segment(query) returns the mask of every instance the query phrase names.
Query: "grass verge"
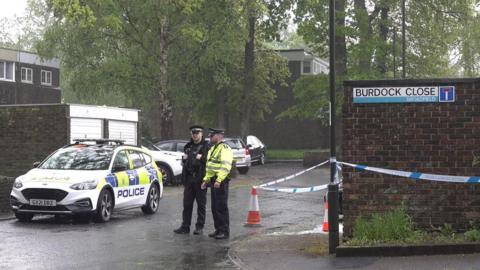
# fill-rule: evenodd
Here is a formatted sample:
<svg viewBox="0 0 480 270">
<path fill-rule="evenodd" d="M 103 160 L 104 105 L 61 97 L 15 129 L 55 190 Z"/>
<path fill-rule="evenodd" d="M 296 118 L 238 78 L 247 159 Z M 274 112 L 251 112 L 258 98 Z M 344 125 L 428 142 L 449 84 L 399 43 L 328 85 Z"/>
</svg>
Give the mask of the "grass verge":
<svg viewBox="0 0 480 270">
<path fill-rule="evenodd" d="M 294 159 L 303 159 L 303 155 L 305 151 L 309 151 L 308 150 L 302 149 L 268 149 L 267 152 L 267 159 L 272 160 L 276 160 L 287 159 L 285 160 Z"/>
<path fill-rule="evenodd" d="M 390 245 L 417 244 L 444 244 L 455 243 L 476 242 L 480 242 L 480 230 L 476 228 L 469 230 L 464 233 L 458 233 L 453 230 L 451 225 L 445 223 L 438 231 L 432 232 L 428 232 L 415 230 L 410 217 L 406 214 L 405 209 L 402 207 L 393 211 L 381 214 L 375 214 L 368 218 L 362 217 L 357 218 L 353 231 L 353 235 L 351 239 L 347 240 L 344 244 L 346 246 L 367 246 Z"/>
</svg>

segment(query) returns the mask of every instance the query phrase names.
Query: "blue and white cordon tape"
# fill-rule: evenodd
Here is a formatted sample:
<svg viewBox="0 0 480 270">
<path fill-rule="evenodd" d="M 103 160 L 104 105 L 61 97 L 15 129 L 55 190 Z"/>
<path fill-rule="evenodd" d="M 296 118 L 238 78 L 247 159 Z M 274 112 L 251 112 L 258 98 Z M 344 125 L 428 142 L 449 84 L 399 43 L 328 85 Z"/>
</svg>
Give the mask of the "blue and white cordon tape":
<svg viewBox="0 0 480 270">
<path fill-rule="evenodd" d="M 299 193 L 312 192 L 322 190 L 327 188 L 328 184 L 317 186 L 308 187 L 288 188 L 272 188 L 268 186 L 270 186 L 278 184 L 292 179 L 305 173 L 323 165 L 324 165 L 329 162 L 328 160 L 307 169 L 288 176 L 275 180 L 265 183 L 255 187 L 256 188 L 269 191 L 275 191 L 289 193 Z"/>
<path fill-rule="evenodd" d="M 344 165 L 352 167 L 358 170 L 377 172 L 379 173 L 397 176 L 409 178 L 416 180 L 426 180 L 446 182 L 465 183 L 480 183 L 480 177 L 474 176 L 458 176 L 446 175 L 430 174 L 415 172 L 411 172 L 396 170 L 386 169 L 361 165 L 344 162 L 337 162 Z"/>
</svg>

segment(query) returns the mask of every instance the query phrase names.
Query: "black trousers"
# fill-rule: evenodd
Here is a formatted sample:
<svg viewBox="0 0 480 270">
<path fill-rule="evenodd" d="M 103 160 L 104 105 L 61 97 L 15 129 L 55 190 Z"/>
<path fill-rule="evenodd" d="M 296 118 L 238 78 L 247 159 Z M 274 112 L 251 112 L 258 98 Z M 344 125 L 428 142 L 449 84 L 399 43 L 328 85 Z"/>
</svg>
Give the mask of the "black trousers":
<svg viewBox="0 0 480 270">
<path fill-rule="evenodd" d="M 205 223 L 206 209 L 206 197 L 207 191 L 206 189 L 202 190 L 201 187 L 201 181 L 196 181 L 193 176 L 189 175 L 184 183 L 183 212 L 182 218 L 183 217 L 182 227 L 190 228 L 192 216 L 194 202 L 196 199 L 197 205 L 197 217 L 196 228 L 203 228 Z"/>
<path fill-rule="evenodd" d="M 228 198 L 229 182 L 226 178 L 221 184 L 219 188 L 214 188 L 212 182 L 211 191 L 211 208 L 214 221 L 214 226 L 216 231 L 229 235 L 230 232 L 229 227 L 229 217 L 228 202 Z"/>
</svg>

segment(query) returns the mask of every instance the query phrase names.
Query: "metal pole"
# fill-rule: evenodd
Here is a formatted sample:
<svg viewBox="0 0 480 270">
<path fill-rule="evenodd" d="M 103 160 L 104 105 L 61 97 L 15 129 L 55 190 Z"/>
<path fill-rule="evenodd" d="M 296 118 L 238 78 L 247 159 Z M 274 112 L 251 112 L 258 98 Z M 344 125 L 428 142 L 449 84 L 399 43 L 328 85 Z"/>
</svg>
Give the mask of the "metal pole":
<svg viewBox="0 0 480 270">
<path fill-rule="evenodd" d="M 405 79 L 406 77 L 405 56 L 406 48 L 406 18 L 405 9 L 405 0 L 402 0 L 402 78 Z"/>
<path fill-rule="evenodd" d="M 393 78 L 396 79 L 396 68 L 397 70 L 396 63 L 396 40 L 397 38 L 396 27 L 393 27 Z"/>
<path fill-rule="evenodd" d="M 328 193 L 327 197 L 329 206 L 328 212 L 329 228 L 329 253 L 332 254 L 336 253 L 336 248 L 339 244 L 338 213 L 338 184 L 335 184 L 336 160 L 335 126 L 335 121 L 336 117 L 335 112 L 335 96 L 336 92 L 335 89 L 336 85 L 335 80 L 335 0 L 330 0 L 329 5 L 329 61 L 330 59 L 329 67 L 330 75 L 329 73 L 330 87 L 330 116 L 331 120 L 330 131 L 330 175 L 330 183 L 328 187 Z"/>
</svg>

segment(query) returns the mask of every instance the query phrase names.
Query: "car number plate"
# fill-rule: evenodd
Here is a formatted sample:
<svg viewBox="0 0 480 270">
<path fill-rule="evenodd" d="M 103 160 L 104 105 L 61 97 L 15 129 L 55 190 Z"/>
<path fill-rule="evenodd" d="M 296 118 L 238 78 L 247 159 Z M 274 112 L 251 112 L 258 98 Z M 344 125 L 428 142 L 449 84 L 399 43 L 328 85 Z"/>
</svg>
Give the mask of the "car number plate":
<svg viewBox="0 0 480 270">
<path fill-rule="evenodd" d="M 38 199 L 30 199 L 30 205 L 37 206 L 56 206 L 56 200 L 52 200 Z"/>
</svg>

